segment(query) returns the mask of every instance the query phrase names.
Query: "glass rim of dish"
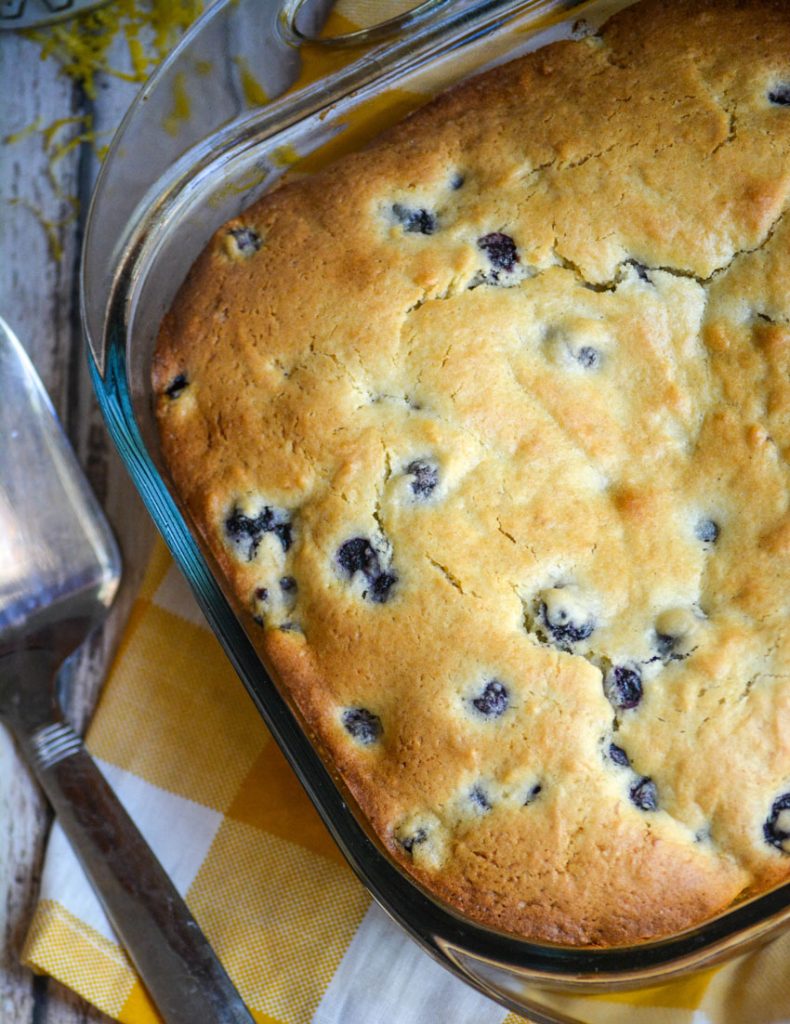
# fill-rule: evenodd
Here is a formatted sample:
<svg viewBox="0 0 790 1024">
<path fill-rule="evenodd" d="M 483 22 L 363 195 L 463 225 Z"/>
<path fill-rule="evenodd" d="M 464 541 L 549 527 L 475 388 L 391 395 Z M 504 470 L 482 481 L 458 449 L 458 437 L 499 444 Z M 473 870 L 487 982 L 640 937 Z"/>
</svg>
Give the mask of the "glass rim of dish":
<svg viewBox="0 0 790 1024">
<path fill-rule="evenodd" d="M 168 74 L 183 63 L 209 23 L 239 5 L 238 0 L 220 0 L 199 19 L 142 90 L 122 122 L 94 191 L 87 222 L 81 277 L 81 311 L 88 344 L 90 368 L 102 413 L 118 450 L 151 515 L 188 580 L 206 616 L 265 721 L 347 860 L 380 905 L 429 953 L 468 982 L 517 1012 L 530 1012 L 546 1022 L 564 1020 L 501 989 L 475 970 L 486 967 L 517 972 L 520 979 L 550 989 L 573 993 L 642 987 L 666 982 L 739 954 L 769 937 L 790 920 L 790 881 L 737 903 L 699 925 L 659 939 L 624 946 L 586 947 L 533 941 L 480 925 L 430 895 L 393 859 L 353 810 L 354 800 L 318 753 L 293 705 L 273 681 L 229 601 L 207 555 L 168 486 L 163 469 L 149 447 L 138 414 L 142 398 L 130 377 L 140 295 L 174 220 L 184 217 L 196 193 L 223 170 L 249 165 L 250 156 L 289 145 L 294 133 L 326 115 L 389 88 L 441 51 L 445 55 L 501 28 L 505 21 L 528 9 L 538 16 L 560 10 L 565 21 L 602 6 L 600 0 L 483 0 L 465 9 L 439 4 L 436 15 L 408 40 L 400 38 L 354 58 L 319 81 L 240 118 L 189 148 L 171 167 L 166 181 L 159 177 L 137 206 L 110 261 L 110 286 L 104 301 L 97 301 L 95 228 L 104 195 L 122 163 L 124 134 Z M 218 210 L 215 229 L 229 218 Z"/>
</svg>

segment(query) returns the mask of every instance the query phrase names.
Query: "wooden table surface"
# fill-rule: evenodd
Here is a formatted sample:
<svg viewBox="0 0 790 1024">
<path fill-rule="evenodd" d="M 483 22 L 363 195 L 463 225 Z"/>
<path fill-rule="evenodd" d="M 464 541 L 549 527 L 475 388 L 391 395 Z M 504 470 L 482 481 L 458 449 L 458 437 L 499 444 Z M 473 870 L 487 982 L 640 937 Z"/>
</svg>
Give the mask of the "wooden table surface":
<svg viewBox="0 0 790 1024">
<path fill-rule="evenodd" d="M 99 165 L 95 145 L 87 139 L 60 155 L 58 147 L 84 132 L 89 117 L 99 134 L 97 145 L 105 144 L 140 86 L 107 75 L 99 76 L 95 101 L 76 80 L 62 73 L 60 62 L 54 56 L 42 61 L 40 43 L 15 32 L 1 32 L 0 45 L 0 314 L 10 323 L 33 358 L 96 493 L 108 513 L 124 552 L 125 570 L 122 592 L 104 629 L 81 651 L 67 675 L 67 714 L 78 731 L 85 727 L 128 611 L 153 537 L 153 528 L 111 444 L 93 396 L 80 328 L 78 304 L 78 264 L 88 199 Z M 50 814 L 6 731 L 0 725 L 0 1023 L 9 1024 L 95 1024 L 109 1020 L 58 984 L 35 976 L 19 964 L 19 955 L 35 902 Z M 119 64 L 124 62 L 125 42 L 119 37 L 113 44 Z"/>
</svg>

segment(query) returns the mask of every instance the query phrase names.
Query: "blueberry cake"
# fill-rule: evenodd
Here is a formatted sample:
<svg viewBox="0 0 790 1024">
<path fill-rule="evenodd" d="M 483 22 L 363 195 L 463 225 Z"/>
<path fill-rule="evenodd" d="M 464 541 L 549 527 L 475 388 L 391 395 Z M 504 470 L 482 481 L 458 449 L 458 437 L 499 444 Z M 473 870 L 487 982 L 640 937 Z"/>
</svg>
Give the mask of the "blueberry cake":
<svg viewBox="0 0 790 1024">
<path fill-rule="evenodd" d="M 782 0 L 646 0 L 614 16 L 595 36 L 551 45 L 444 93 L 368 147 L 314 175 L 283 185 L 218 232 L 192 269 L 161 329 L 153 369 L 161 444 L 177 491 L 227 579 L 260 649 L 394 858 L 435 896 L 480 923 L 533 939 L 599 947 L 644 940 L 697 924 L 740 899 L 790 878 L 790 689 L 788 459 L 790 430 L 790 6 Z"/>
</svg>

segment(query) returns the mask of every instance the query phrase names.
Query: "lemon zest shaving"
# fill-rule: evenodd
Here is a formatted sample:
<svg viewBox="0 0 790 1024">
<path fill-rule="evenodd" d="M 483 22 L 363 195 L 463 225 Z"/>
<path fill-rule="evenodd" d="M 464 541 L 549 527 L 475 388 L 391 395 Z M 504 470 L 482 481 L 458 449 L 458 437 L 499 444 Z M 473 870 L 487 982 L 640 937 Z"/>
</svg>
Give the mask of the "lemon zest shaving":
<svg viewBox="0 0 790 1024">
<path fill-rule="evenodd" d="M 63 247 L 57 229 L 69 226 L 76 220 L 77 212 L 75 207 L 63 218 L 55 221 L 48 219 L 40 207 L 23 197 L 14 197 L 8 200 L 9 205 L 21 207 L 29 212 L 36 220 L 45 232 L 49 250 L 53 261 L 58 262 L 63 258 Z"/>
<path fill-rule="evenodd" d="M 55 137 L 61 129 L 69 125 L 78 124 L 84 125 L 86 121 L 90 119 L 90 115 L 75 115 L 54 120 L 41 130 L 42 141 L 45 149 L 50 149 L 53 145 Z"/>
<path fill-rule="evenodd" d="M 24 127 L 20 130 L 7 135 L 1 140 L 5 144 L 11 144 L 19 142 L 37 133 L 41 127 L 41 119 L 37 118 L 34 122 Z"/>
</svg>

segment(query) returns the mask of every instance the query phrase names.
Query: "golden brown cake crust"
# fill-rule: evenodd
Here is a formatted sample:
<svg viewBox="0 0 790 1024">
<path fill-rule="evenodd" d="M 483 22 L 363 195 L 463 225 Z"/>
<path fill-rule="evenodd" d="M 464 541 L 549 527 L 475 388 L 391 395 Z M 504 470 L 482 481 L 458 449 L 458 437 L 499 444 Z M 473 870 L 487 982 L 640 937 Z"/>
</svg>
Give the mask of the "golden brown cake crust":
<svg viewBox="0 0 790 1024">
<path fill-rule="evenodd" d="M 161 329 L 153 372 L 163 452 L 180 495 L 233 587 L 252 634 L 392 854 L 430 890 L 474 919 L 530 938 L 606 946 L 672 933 L 790 875 L 790 645 L 787 628 L 790 270 L 790 7 L 780 0 L 646 0 L 618 15 L 594 38 L 554 45 L 460 85 L 408 118 L 364 151 L 273 192 L 217 233 L 191 271 Z"/>
</svg>

